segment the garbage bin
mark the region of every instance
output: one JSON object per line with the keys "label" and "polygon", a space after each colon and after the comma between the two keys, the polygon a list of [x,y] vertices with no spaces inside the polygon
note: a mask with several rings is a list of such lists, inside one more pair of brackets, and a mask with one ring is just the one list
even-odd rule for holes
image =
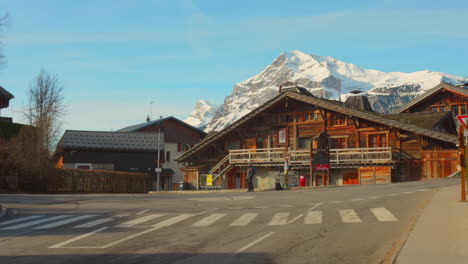
{"label": "garbage bin", "polygon": [[299,183],[300,181],[300,187],[304,187],[306,183],[306,177],[303,175],[301,175],[300,178]]}
{"label": "garbage bin", "polygon": [[184,190],[184,183],[182,180],[179,184],[179,190]]}

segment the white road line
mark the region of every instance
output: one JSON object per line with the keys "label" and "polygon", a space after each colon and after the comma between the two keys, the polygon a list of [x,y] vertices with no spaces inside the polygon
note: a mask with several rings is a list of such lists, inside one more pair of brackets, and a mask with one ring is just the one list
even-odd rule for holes
{"label": "white road line", "polygon": [[60,219],[71,216],[69,215],[57,215],[59,216],[55,216],[42,219],[34,221],[21,224],[4,228],[0,229],[1,230],[16,230],[22,228],[31,226],[47,222]]}
{"label": "white road line", "polygon": [[319,206],[323,204],[323,202],[321,202],[314,205],[314,206],[309,209],[309,211],[311,211],[318,207]]}
{"label": "white road line", "polygon": [[233,210],[241,210],[245,208],[239,207],[230,207],[226,209]]}
{"label": "white road line", "polygon": [[276,213],[268,224],[269,225],[285,225],[287,224],[288,216],[289,218],[289,213]]}
{"label": "white road line", "polygon": [[421,189],[419,190],[415,190],[420,192],[424,191],[428,191],[428,189]]}
{"label": "white road line", "polygon": [[122,218],[127,217],[130,215],[128,214],[118,214],[114,215],[111,217],[116,218]]}
{"label": "white road line", "polygon": [[353,209],[348,209],[346,210],[339,210],[339,213],[341,217],[342,222],[345,223],[360,223],[362,222],[358,215],[357,214]]}
{"label": "white road line", "polygon": [[415,192],[413,192],[402,192],[405,194],[411,194]]}
{"label": "white road line", "polygon": [[278,207],[283,208],[289,208],[294,206],[292,205],[281,205]]}
{"label": "white road line", "polygon": [[370,209],[376,218],[381,222],[385,222],[398,221],[398,219],[389,211],[385,208],[372,208]]}
{"label": "white road line", "polygon": [[361,198],[357,198],[355,199],[351,199],[351,201],[362,201],[365,199]]}
{"label": "white road line", "polygon": [[73,227],[74,228],[89,228],[94,227],[101,224],[117,220],[114,218],[101,218],[103,219],[99,219],[89,222]]}
{"label": "white road line", "polygon": [[257,206],[253,208],[257,209],[265,209],[270,207],[267,206]]}
{"label": "white road line", "polygon": [[140,215],[145,213],[149,211],[151,209],[147,209],[142,211],[138,213],[136,214],[139,215]]}
{"label": "white road line", "polygon": [[345,201],[329,201],[329,203],[342,203]]}
{"label": "white road line", "polygon": [[208,216],[203,219],[200,220],[192,225],[193,226],[208,226],[212,224],[220,219],[226,215],[227,214],[213,214],[209,216]]}
{"label": "white road line", "polygon": [[196,215],[194,214],[182,214],[180,215],[179,215],[169,219],[163,221],[155,224],[153,227],[160,227],[158,226],[165,227],[170,226],[174,224],[182,221],[192,217]]}
{"label": "white road line", "polygon": [[391,194],[388,196],[398,196],[400,194]]}
{"label": "white road line", "polygon": [[0,226],[5,225],[11,224],[24,221],[38,218],[43,217],[45,216],[43,215],[31,215],[33,216],[28,216],[15,219],[3,222],[0,222]]}
{"label": "white road line", "polygon": [[116,226],[115,227],[123,228],[127,227],[131,227],[141,223],[155,219],[167,215],[165,214],[152,214],[139,218],[123,223]]}
{"label": "white road line", "polygon": [[322,224],[323,215],[322,211],[311,211],[310,213],[309,211],[304,219],[304,224]]}
{"label": "white road line", "polygon": [[368,197],[368,199],[374,199],[383,198],[380,196],[371,196],[373,197]]}
{"label": "white road line", "polygon": [[232,226],[245,226],[247,225],[254,219],[258,216],[258,213],[246,213],[241,216],[229,225]]}
{"label": "white road line", "polygon": [[240,249],[235,252],[238,253],[239,253],[249,248],[265,239],[274,234],[274,232],[271,232],[254,241],[245,246]]}
{"label": "white road line", "polygon": [[292,223],[303,216],[303,214],[301,214],[291,220],[287,222],[287,224],[291,224]]}
{"label": "white road line", "polygon": [[37,227],[33,228],[36,229],[49,229],[57,227],[68,224],[74,222],[89,218],[97,216],[95,215],[83,215],[81,216],[75,217],[52,223]]}
{"label": "white road line", "polygon": [[88,233],[82,235],[65,241],[49,247],[50,248],[59,248],[65,245],[69,244],[73,242],[87,237],[91,235],[102,231],[108,228],[109,227],[105,227],[98,229]]}

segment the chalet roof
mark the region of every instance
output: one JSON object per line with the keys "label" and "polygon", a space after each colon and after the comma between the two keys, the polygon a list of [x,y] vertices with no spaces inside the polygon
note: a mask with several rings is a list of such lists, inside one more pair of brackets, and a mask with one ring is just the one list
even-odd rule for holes
{"label": "chalet roof", "polygon": [[203,135],[204,135],[208,134],[202,130],[192,126],[172,116],[168,116],[170,117],[163,118],[148,122],[141,123],[139,124],[133,125],[117,130],[117,132],[137,132],[142,129],[149,126],[160,123],[167,120],[173,120],[177,122],[194,130],[195,130]]}
{"label": "chalet roof", "polygon": [[344,104],[345,107],[352,108],[358,110],[370,112],[374,112],[374,111],[367,97],[362,95],[354,95],[348,97]]}
{"label": "chalet roof", "polygon": [[286,97],[314,105],[326,109],[367,120],[377,123],[396,128],[443,141],[455,144],[458,142],[457,136],[437,131],[401,121],[389,118],[384,115],[375,113],[358,110],[345,107],[342,103],[336,102],[311,96],[304,95],[293,91],[284,91],[238,120],[219,132],[204,138],[199,144],[185,152],[177,158],[177,161],[182,161],[186,159],[190,156],[204,148],[216,140],[220,138],[252,118],[258,115],[266,109]]}
{"label": "chalet roof", "polygon": [[449,83],[441,82],[440,84],[431,89],[430,89],[423,94],[413,100],[395,111],[393,113],[398,114],[396,113],[401,113],[410,108],[414,106],[438,92],[443,90],[447,90],[453,92],[464,95],[468,97],[468,89],[450,84]]}
{"label": "chalet roof", "polygon": [[[162,144],[164,141],[164,137],[163,133],[154,132],[148,133],[137,133],[119,132],[87,131],[67,130],[62,137],[57,146],[57,149],[72,149],[95,150],[135,151],[157,151],[157,146],[158,138],[160,139]],[[160,145],[161,149],[164,145]]]}
{"label": "chalet roof", "polygon": [[0,87],[0,108],[5,108],[9,106],[9,101],[15,97],[9,92],[1,86]]}
{"label": "chalet roof", "polygon": [[441,112],[427,112],[405,113],[382,115],[385,117],[402,122],[402,123],[411,124],[424,128],[429,129],[433,129],[437,130],[437,126],[441,120],[448,116],[452,117],[451,112],[447,111]]}
{"label": "chalet roof", "polygon": [[281,85],[281,90],[282,92],[287,91],[292,91],[306,95],[311,96],[313,96],[313,94],[311,93],[306,89],[302,87],[299,87],[296,83],[292,82],[287,82]]}

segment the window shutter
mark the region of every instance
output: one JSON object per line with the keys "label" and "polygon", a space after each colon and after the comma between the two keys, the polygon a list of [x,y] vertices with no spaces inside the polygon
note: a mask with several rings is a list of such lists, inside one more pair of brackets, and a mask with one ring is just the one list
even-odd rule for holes
{"label": "window shutter", "polygon": [[181,143],[177,143],[177,151],[180,152],[182,151],[182,147]]}

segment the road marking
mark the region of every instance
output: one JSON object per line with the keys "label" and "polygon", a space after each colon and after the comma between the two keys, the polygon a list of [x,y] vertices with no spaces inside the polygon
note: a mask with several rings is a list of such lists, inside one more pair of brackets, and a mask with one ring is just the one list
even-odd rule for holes
{"label": "road marking", "polygon": [[227,214],[213,214],[209,216],[208,216],[201,220],[200,220],[192,225],[193,226],[208,226],[212,224],[220,219],[226,215]]}
{"label": "road marking", "polygon": [[378,199],[383,197],[380,196],[371,196],[373,197],[368,197],[368,199]]}
{"label": "road marking", "polygon": [[388,196],[398,196],[400,194],[391,194]]}
{"label": "road marking", "polygon": [[182,214],[171,218],[155,224],[153,227],[165,227],[170,226],[174,224],[182,221],[192,217],[196,215],[197,214]]}
{"label": "road marking", "polygon": [[321,202],[314,205],[314,206],[309,209],[309,211],[311,211],[318,207],[319,206],[323,204],[323,202]]}
{"label": "road marking", "polygon": [[283,208],[289,208],[294,206],[292,205],[281,205],[278,207]]}
{"label": "road marking", "polygon": [[329,203],[342,203],[345,201],[329,201]]}
{"label": "road marking", "polygon": [[289,218],[289,213],[276,213],[268,224],[269,225],[285,225],[287,224],[288,216]]}
{"label": "road marking", "polygon": [[387,222],[394,221],[398,221],[398,219],[389,211],[385,208],[372,208],[370,209],[376,218],[381,222]]}
{"label": "road marking", "polygon": [[415,192],[413,192],[402,192],[405,194],[411,194]]}
{"label": "road marking", "polygon": [[[49,247],[50,248],[60,248],[75,241],[85,238],[91,235],[102,231],[110,227],[103,227],[101,228],[88,233],[82,235],[65,241]],[[93,247],[96,248],[100,248],[98,247]]]}
{"label": "road marking", "polygon": [[304,224],[322,224],[323,215],[322,211],[311,211],[310,213],[309,211],[304,219]]}
{"label": "road marking", "polygon": [[99,219],[89,222],[73,227],[74,228],[89,228],[94,227],[101,224],[117,220],[114,218],[101,218],[103,219]]}
{"label": "road marking", "polygon": [[241,210],[245,208],[240,207],[230,207],[226,209],[231,210]]}
{"label": "road marking", "polygon": [[34,221],[21,224],[4,228],[0,229],[1,230],[14,230],[18,229],[35,225],[55,220],[61,219],[67,217],[71,216],[69,215],[60,215],[56,216],[50,217],[47,218]]}
{"label": "road marking", "polygon": [[239,253],[251,247],[265,239],[274,234],[274,232],[271,232],[254,241],[247,245],[236,251],[236,253]]}
{"label": "road marking", "polygon": [[254,219],[258,216],[258,213],[247,213],[241,216],[229,225],[232,226],[245,226],[247,225]]}
{"label": "road marking", "polygon": [[291,224],[292,223],[303,216],[303,214],[301,214],[299,215],[293,219],[288,222],[287,224]]}
{"label": "road marking", "polygon": [[24,221],[33,219],[37,218],[44,217],[44,215],[31,215],[33,216],[28,216],[15,219],[3,222],[0,222],[0,226],[5,225],[11,224]]}
{"label": "road marking", "polygon": [[346,210],[339,210],[339,213],[341,217],[342,222],[345,223],[360,223],[362,222],[358,215],[357,214],[353,209],[348,209]]}
{"label": "road marking", "polygon": [[352,201],[362,201],[365,199],[361,198],[357,198],[355,199],[350,200]]}
{"label": "road marking", "polygon": [[116,214],[118,215],[114,215],[111,217],[116,218],[123,218],[129,216],[129,214]]}
{"label": "road marking", "polygon": [[41,226],[33,228],[35,229],[49,229],[57,227],[68,224],[74,222],[89,218],[97,216],[95,215],[83,215],[81,216],[75,217],[67,219],[53,223],[48,224]]}
{"label": "road marking", "polygon": [[139,215],[140,215],[145,213],[149,211],[151,209],[147,209],[142,211],[138,213],[136,214]]}
{"label": "road marking", "polygon": [[420,192],[425,191],[430,191],[427,189],[422,189],[418,190],[415,190]]}
{"label": "road marking", "polygon": [[257,206],[253,208],[257,209],[265,209],[270,207],[267,206]]}
{"label": "road marking", "polygon": [[127,227],[131,227],[144,222],[158,218],[167,215],[165,214],[152,214],[139,218],[123,223],[116,226],[115,227],[123,228]]}

